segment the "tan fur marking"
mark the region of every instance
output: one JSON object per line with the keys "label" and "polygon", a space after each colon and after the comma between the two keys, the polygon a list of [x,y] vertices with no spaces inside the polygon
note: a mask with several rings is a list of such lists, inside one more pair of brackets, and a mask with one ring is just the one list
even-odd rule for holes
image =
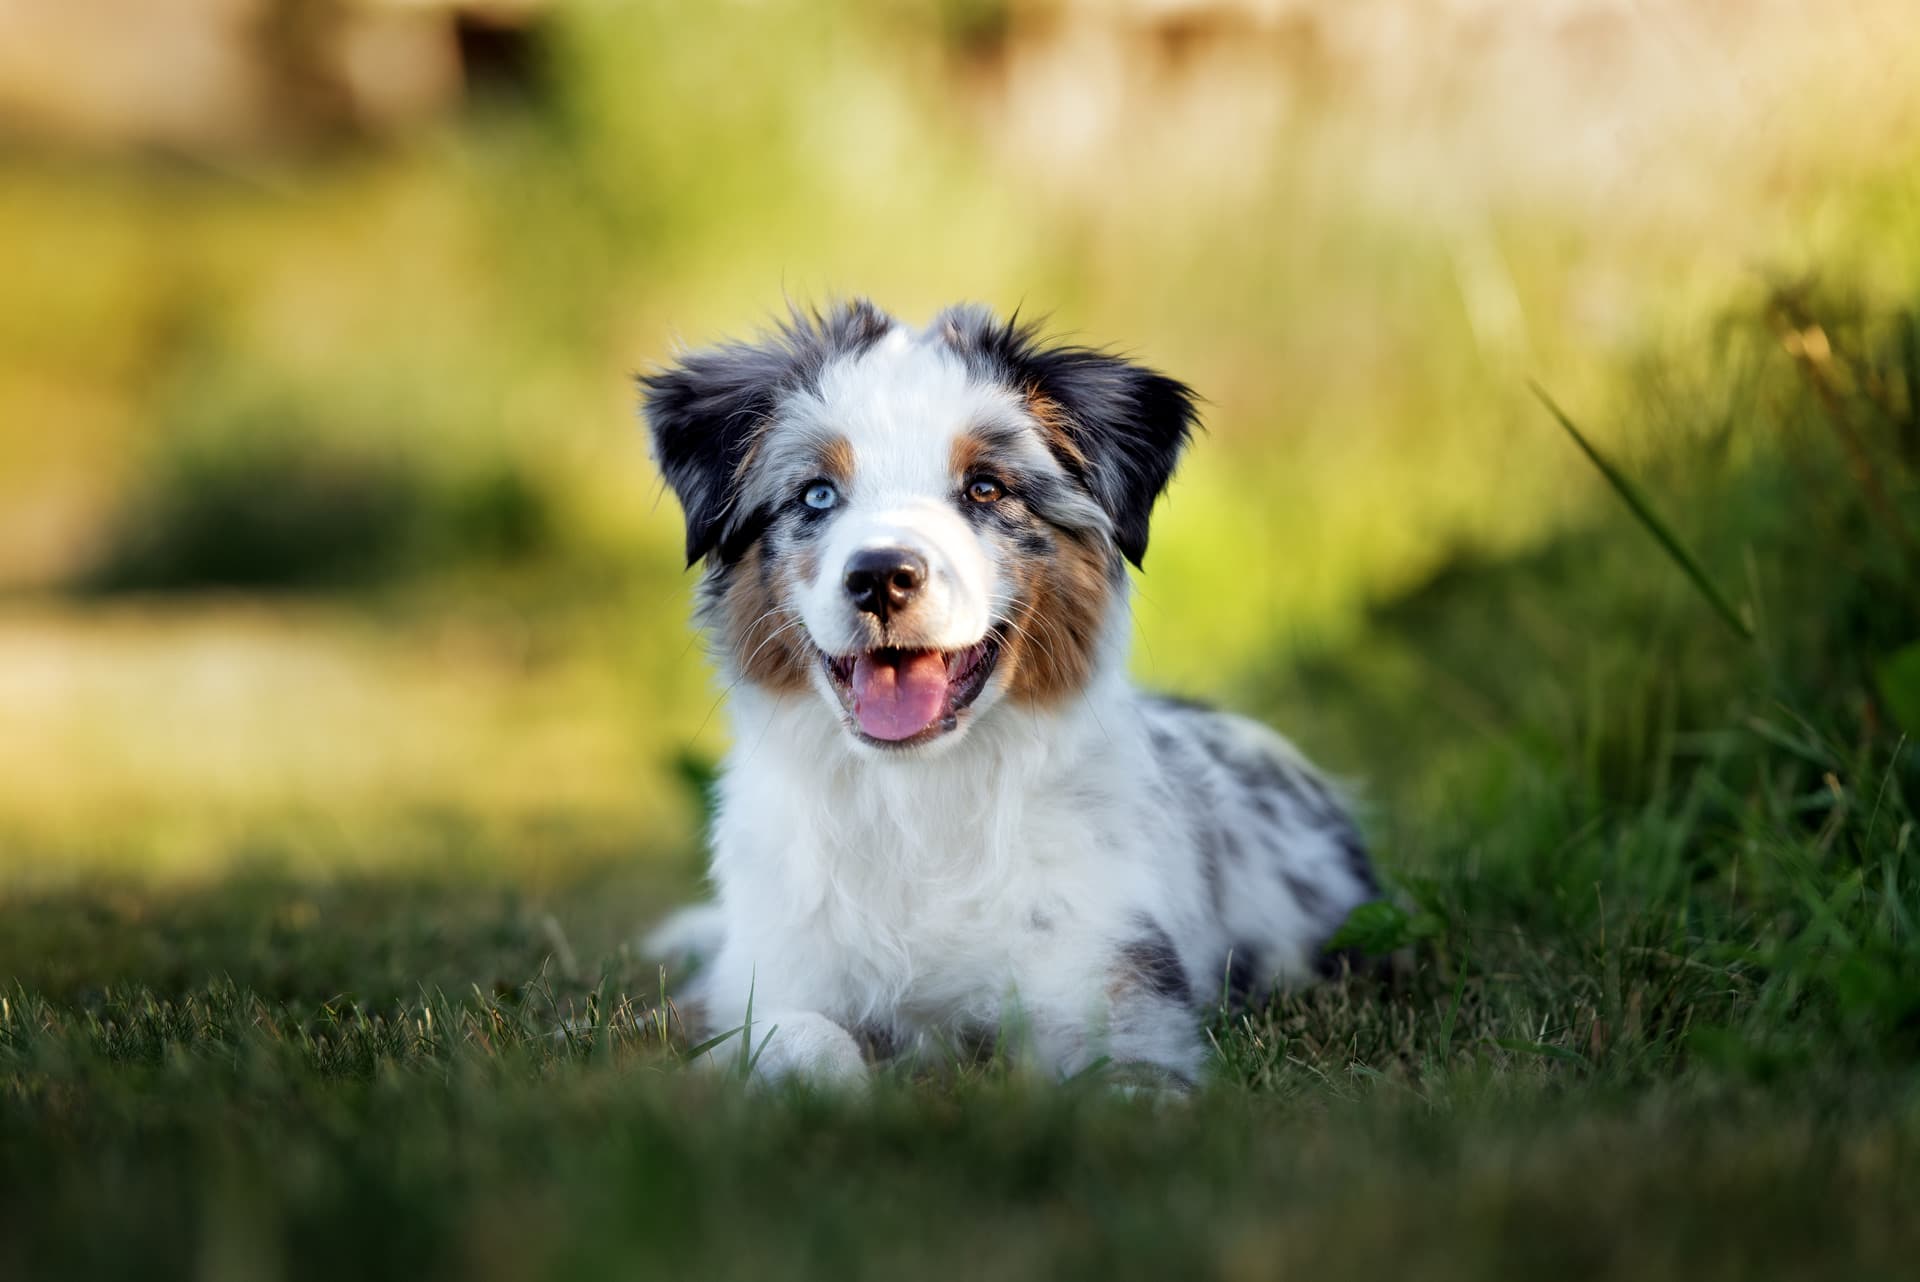
{"label": "tan fur marking", "polygon": [[1046,706],[1079,694],[1091,677],[1114,586],[1108,553],[1075,539],[1062,537],[1051,558],[1018,566],[1016,599],[1009,636],[999,664],[1010,669],[1007,686],[1009,697],[1019,703]]}
{"label": "tan fur marking", "polygon": [[844,436],[836,436],[823,444],[820,454],[820,464],[824,472],[844,488],[852,482],[855,470],[855,458],[851,445]]}
{"label": "tan fur marking", "polygon": [[1087,467],[1087,459],[1066,429],[1064,412],[1058,403],[1036,388],[1029,388],[1027,392],[1027,410],[1036,422],[1043,436],[1055,454],[1076,469],[1083,470]]}
{"label": "tan fur marking", "polygon": [[734,467],[734,481],[736,485],[742,484],[751,474],[759,456],[762,446],[766,441],[772,426],[772,419],[762,421],[754,427],[741,457]]}
{"label": "tan fur marking", "polygon": [[721,639],[735,671],[754,684],[778,693],[799,692],[807,687],[811,656],[806,649],[806,635],[784,602],[785,573],[780,567],[767,565],[763,549],[757,544],[744,555],[735,568],[721,604]]}
{"label": "tan fur marking", "polygon": [[963,479],[971,475],[992,457],[989,443],[974,432],[964,432],[954,439],[951,454],[950,467],[955,476]]}

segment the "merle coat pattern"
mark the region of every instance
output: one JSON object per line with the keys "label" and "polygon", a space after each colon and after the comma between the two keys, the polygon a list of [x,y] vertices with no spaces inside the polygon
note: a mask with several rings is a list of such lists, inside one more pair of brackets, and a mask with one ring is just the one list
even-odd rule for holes
{"label": "merle coat pattern", "polygon": [[906,1053],[991,1039],[1045,1069],[1067,1075],[1104,1056],[1192,1082],[1204,1064],[1200,1011],[1314,977],[1325,941],[1352,908],[1378,894],[1368,860],[1339,797],[1282,737],[1249,719],[1139,692],[1127,680],[1129,564],[1144,564],[1151,513],[1196,425],[1195,398],[1186,386],[1106,351],[1046,342],[1036,327],[958,306],[916,331],[863,301],[792,317],[759,339],[695,352],[641,382],[657,462],[685,511],[688,562],[702,565],[697,610],[727,684],[735,745],[724,763],[712,840],[715,901],[672,918],[650,941],[660,955],[700,954],[693,995],[712,1031],[751,1023],[761,1074],[857,1082],[874,1047]]}

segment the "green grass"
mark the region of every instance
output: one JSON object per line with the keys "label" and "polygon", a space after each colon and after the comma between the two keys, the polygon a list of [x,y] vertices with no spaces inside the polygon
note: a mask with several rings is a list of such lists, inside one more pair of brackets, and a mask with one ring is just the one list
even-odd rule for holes
{"label": "green grass", "polygon": [[[1692,422],[1630,463],[1642,513],[1596,503],[1520,552],[1461,552],[1422,586],[1378,603],[1351,640],[1244,673],[1235,696],[1373,784],[1368,822],[1396,901],[1354,922],[1352,935],[1392,964],[1210,1022],[1217,1053],[1206,1085],[1184,1101],[1125,1096],[1095,1074],[1065,1085],[1037,1083],[993,1062],[883,1078],[869,1100],[758,1092],[680,1067],[686,1043],[631,930],[687,887],[684,877],[606,849],[527,881],[457,828],[408,875],[314,876],[278,867],[161,890],[136,878],[12,890],[0,909],[0,1277],[984,1276],[1874,1278],[1910,1274],[1920,1234],[1920,857],[1913,849],[1920,769],[1894,710],[1914,707],[1895,656],[1920,635],[1920,602],[1907,543],[1920,522],[1912,319],[1786,295],[1730,317],[1712,358],[1645,367],[1628,398],[1643,423]],[[1726,628],[1689,574],[1711,581],[1754,635]],[[1646,537],[1646,512],[1690,555],[1686,570]]]}
{"label": "green grass", "polygon": [[[1791,1095],[1698,1080],[1573,1086],[1552,1069],[1507,1071],[1461,1050],[1443,1080],[1366,1080],[1310,1040],[1344,1018],[1335,1004],[1304,1013],[1296,1074],[1331,1073],[1331,1083],[1269,1094],[1220,1089],[1172,1107],[1124,1100],[1092,1083],[1060,1089],[992,1079],[936,1090],[887,1085],[861,1105],[796,1093],[749,1099],[730,1083],[663,1072],[644,1054],[553,1044],[535,1020],[439,1005],[430,1026],[421,1004],[380,1017],[328,1014],[293,1020],[226,989],[179,1008],[105,1007],[95,1027],[35,1050],[47,1083],[9,1107],[1,1154],[8,1275],[550,1277],[683,1273],[694,1276],[1285,1276],[1494,1275],[1710,1277],[1897,1275],[1920,1240],[1911,1215],[1920,1107],[1910,1086],[1858,1077],[1801,1080]],[[28,1109],[48,1120],[25,1130],[13,1119]]]}

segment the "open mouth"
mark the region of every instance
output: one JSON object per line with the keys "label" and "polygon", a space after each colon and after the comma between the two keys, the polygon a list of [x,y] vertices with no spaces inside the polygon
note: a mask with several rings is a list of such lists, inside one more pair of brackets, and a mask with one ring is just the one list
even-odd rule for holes
{"label": "open mouth", "polygon": [[964,649],[952,651],[884,648],[846,656],[820,655],[830,682],[863,738],[882,746],[905,747],[927,742],[957,728],[959,714],[977,699],[987,683],[1000,652],[1000,638],[992,632],[984,640]]}

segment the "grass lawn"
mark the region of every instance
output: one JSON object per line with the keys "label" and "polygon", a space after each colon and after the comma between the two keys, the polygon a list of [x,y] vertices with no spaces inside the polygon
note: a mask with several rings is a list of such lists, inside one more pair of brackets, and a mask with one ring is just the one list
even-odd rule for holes
{"label": "grass lawn", "polygon": [[661,976],[630,944],[637,926],[693,886],[691,853],[640,860],[648,831],[544,835],[558,855],[533,875],[515,863],[516,839],[453,823],[415,825],[384,869],[379,831],[354,830],[365,870],[319,874],[270,847],[233,853],[225,873],[154,880],[104,866],[65,877],[33,829],[9,838],[8,865],[41,872],[0,892],[0,1277],[411,1278],[884,1276],[1887,1278],[1920,1271],[1920,779],[1904,729],[1920,730],[1920,495],[1920,356],[1913,319],[1787,297],[1731,320],[1713,357],[1638,383],[1641,425],[1690,424],[1631,459],[1635,480],[1754,635],[1724,622],[1626,508],[1597,501],[1520,551],[1460,552],[1422,585],[1377,604],[1353,636],[1246,671],[1234,695],[1369,784],[1369,829],[1396,901],[1351,923],[1352,940],[1392,965],[1212,1021],[1215,1068],[1191,1099],[1128,1098],[1093,1075],[1064,1085],[1023,1080],[991,1062],[879,1085],[868,1100],[745,1091],[736,1080],[686,1072]]}

